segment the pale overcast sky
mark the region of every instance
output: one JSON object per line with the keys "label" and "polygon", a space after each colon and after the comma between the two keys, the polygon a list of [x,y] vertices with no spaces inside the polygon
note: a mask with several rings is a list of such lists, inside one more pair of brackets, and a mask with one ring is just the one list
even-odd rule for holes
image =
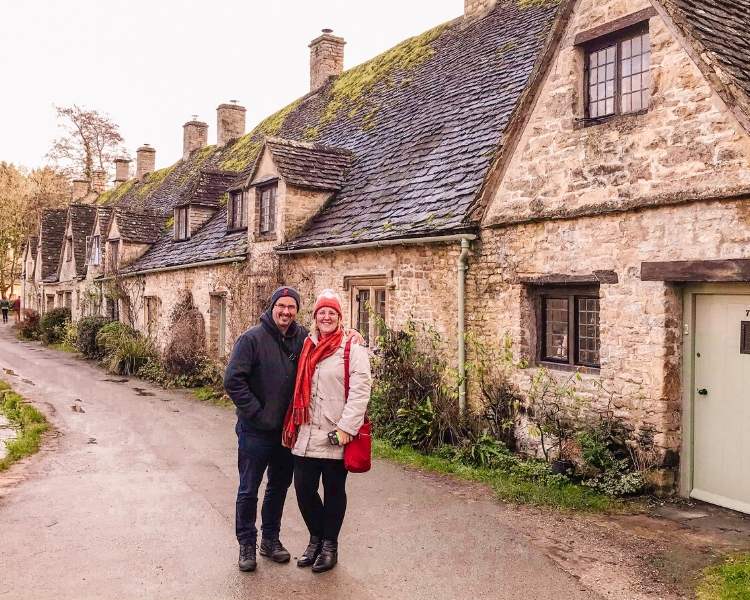
{"label": "pale overcast sky", "polygon": [[463,0],[436,0],[413,2],[406,0],[319,0],[259,1],[95,0],[46,0],[20,1],[3,0],[0,24],[0,79],[3,83],[0,98],[0,160],[31,167],[40,166],[57,132],[54,106],[77,104],[106,113],[119,125],[132,159],[138,146],[148,142],[157,149],[157,169],[168,165],[182,157],[182,125],[194,114],[209,124],[209,144],[216,142],[216,106],[235,98],[247,109],[247,129],[309,90],[309,43],[326,26],[345,39],[345,69],[366,61],[402,40],[462,14]]}

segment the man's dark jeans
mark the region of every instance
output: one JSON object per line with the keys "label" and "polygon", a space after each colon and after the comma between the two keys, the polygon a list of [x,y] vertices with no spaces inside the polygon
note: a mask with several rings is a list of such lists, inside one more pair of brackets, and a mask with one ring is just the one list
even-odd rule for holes
{"label": "man's dark jeans", "polygon": [[235,427],[238,438],[238,467],[240,480],[236,504],[236,533],[239,544],[256,544],[257,538],[256,518],[257,512],[258,492],[263,476],[267,471],[267,483],[261,513],[263,538],[272,539],[278,538],[287,491],[291,484],[293,475],[293,462],[291,451],[281,445],[280,432],[261,432],[249,430],[239,421]]}

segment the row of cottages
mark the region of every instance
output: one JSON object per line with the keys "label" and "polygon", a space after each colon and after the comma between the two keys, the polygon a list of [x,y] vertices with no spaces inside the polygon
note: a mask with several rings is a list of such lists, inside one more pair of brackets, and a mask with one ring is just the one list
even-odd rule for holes
{"label": "row of cottages", "polygon": [[[207,146],[207,125],[194,120],[184,125],[184,158],[171,167],[154,172],[153,149],[139,148],[137,175],[101,196],[95,211],[85,269],[75,272],[75,294],[66,297],[63,266],[69,254],[77,266],[75,207],[65,228],[53,212],[43,216],[32,274],[43,285],[42,301],[72,303],[75,313],[107,311],[165,342],[169,337],[171,311],[189,295],[204,315],[211,352],[224,357],[239,333],[256,319],[271,289],[282,281],[300,288],[303,295],[302,321],[307,323],[314,293],[327,286],[342,292],[347,320],[371,341],[377,333],[374,312],[395,328],[412,319],[431,325],[441,336],[452,363],[464,374],[467,332],[494,349],[509,340],[515,357],[530,364],[516,378],[525,387],[541,366],[562,377],[576,370],[593,393],[587,411],[609,408],[635,431],[648,432],[658,448],[661,487],[750,513],[750,362],[750,47],[743,33],[750,30],[750,4],[745,0],[466,0],[464,16],[402,43],[365,64],[343,72],[343,41],[327,30],[310,44],[311,92],[244,134],[244,109],[234,104],[219,106],[217,146]],[[480,394],[468,376],[468,404]]]}

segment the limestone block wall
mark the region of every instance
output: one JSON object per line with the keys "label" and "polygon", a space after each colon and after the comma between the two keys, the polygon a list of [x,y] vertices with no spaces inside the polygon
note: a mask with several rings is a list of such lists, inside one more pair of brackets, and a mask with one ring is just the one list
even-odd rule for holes
{"label": "limestone block wall", "polygon": [[216,208],[197,205],[190,205],[188,211],[188,221],[189,233],[191,236],[195,233],[213,217],[217,210]]}
{"label": "limestone block wall", "polygon": [[304,189],[290,185],[284,185],[284,194],[279,205],[279,216],[282,221],[282,232],[283,240],[293,239],[303,228],[309,219],[315,215],[330,197],[331,193]]}
{"label": "limestone block wall", "polygon": [[[510,335],[516,357],[534,361],[537,335],[534,307],[529,296],[530,286],[520,282],[521,277],[554,274],[589,275],[595,270],[615,270],[618,283],[600,285],[601,369],[583,376],[585,386],[598,379],[613,393],[616,414],[636,427],[648,423],[656,433],[656,441],[666,456],[676,454],[680,449],[682,310],[681,287],[665,283],[640,281],[641,261],[694,260],[750,257],[750,202],[726,200],[656,208],[615,215],[604,215],[588,218],[529,223],[494,229],[485,229],[469,264],[467,291],[468,330],[497,348],[505,335]],[[517,382],[526,390],[534,367],[517,373]]]}
{"label": "limestone block wall", "polygon": [[290,284],[299,287],[304,302],[299,320],[306,325],[310,325],[312,302],[321,289],[331,288],[342,296],[345,325],[351,326],[352,293],[344,290],[344,277],[384,276],[386,280],[386,323],[392,327],[401,327],[410,319],[434,327],[443,340],[447,356],[454,361],[456,353],[457,321],[457,262],[460,251],[459,243],[448,244],[432,244],[400,246],[388,246],[379,248],[292,255],[283,258],[280,272],[288,274]]}
{"label": "limestone block wall", "polygon": [[574,216],[596,210],[676,202],[685,198],[726,196],[750,191],[750,140],[659,16],[649,19],[651,46],[651,104],[644,114],[622,116],[603,123],[586,126],[579,119],[584,116],[583,79],[583,50],[572,43],[576,34],[651,6],[647,0],[579,0],[558,55],[543,86],[533,113],[494,197],[487,218],[487,222],[508,222],[553,216]]}

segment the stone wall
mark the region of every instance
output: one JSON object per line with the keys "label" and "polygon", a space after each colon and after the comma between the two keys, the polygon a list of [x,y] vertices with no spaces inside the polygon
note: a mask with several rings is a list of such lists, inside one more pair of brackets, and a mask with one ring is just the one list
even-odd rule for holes
{"label": "stone wall", "polygon": [[189,223],[188,224],[190,237],[199,230],[214,216],[218,209],[210,207],[197,205],[189,205],[188,214]]}
{"label": "stone wall", "polygon": [[580,120],[583,115],[583,51],[572,43],[576,34],[650,6],[648,0],[580,0],[556,60],[544,84],[532,115],[494,198],[486,220],[495,223],[583,214],[626,207],[677,202],[689,198],[730,196],[750,191],[750,140],[660,18],[650,18],[649,25],[651,44],[651,104],[646,114],[628,115],[585,127]]}

